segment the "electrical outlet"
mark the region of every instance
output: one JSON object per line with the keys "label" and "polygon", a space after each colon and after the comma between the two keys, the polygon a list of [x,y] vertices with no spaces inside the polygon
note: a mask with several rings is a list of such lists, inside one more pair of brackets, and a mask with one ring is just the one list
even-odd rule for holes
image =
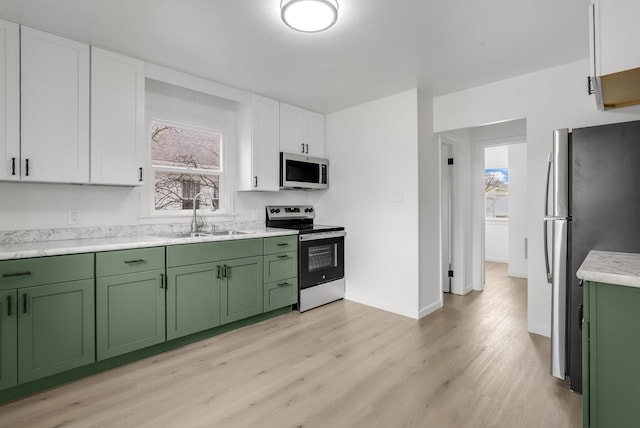
{"label": "electrical outlet", "polygon": [[68,225],[78,225],[80,222],[80,215],[78,210],[69,210],[68,213]]}

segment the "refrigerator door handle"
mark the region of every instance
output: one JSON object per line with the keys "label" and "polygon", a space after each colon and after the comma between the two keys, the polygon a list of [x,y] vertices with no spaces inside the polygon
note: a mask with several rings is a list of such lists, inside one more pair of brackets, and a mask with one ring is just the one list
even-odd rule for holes
{"label": "refrigerator door handle", "polygon": [[549,216],[549,194],[551,182],[551,174],[553,162],[553,154],[550,152],[548,155],[547,169],[546,180],[546,186],[544,212],[544,217]]}
{"label": "refrigerator door handle", "polygon": [[553,220],[545,218],[543,222],[543,232],[544,250],[546,271],[546,275],[548,283],[552,284],[553,277],[550,265],[549,259],[548,236],[548,222]]}

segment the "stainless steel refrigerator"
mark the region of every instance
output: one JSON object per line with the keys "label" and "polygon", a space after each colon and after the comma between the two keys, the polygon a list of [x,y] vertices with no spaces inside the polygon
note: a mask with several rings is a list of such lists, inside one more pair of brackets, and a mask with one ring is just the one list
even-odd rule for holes
{"label": "stainless steel refrigerator", "polygon": [[582,392],[582,364],[581,339],[582,317],[582,287],[575,274],[590,249],[627,252],[640,252],[640,121],[629,122],[569,130],[561,129],[553,131],[553,152],[549,157],[547,172],[547,188],[544,224],[545,254],[548,281],[552,292],[551,375],[563,379],[568,377],[571,390]]}

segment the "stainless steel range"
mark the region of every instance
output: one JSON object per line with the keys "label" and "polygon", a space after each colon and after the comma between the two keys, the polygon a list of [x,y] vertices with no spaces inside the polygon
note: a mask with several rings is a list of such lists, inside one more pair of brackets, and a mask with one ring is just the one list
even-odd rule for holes
{"label": "stainless steel range", "polygon": [[314,224],[315,212],[313,206],[266,206],[266,226],[290,229],[295,229],[299,231],[298,264],[298,279],[299,283],[298,310],[302,312],[344,298],[345,289],[344,274],[344,238],[346,234],[344,227],[319,225]]}

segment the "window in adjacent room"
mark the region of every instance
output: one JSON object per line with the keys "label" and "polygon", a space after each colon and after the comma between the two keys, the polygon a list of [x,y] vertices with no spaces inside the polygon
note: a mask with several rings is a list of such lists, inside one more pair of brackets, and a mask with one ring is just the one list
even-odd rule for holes
{"label": "window in adjacent room", "polygon": [[[189,210],[193,210],[193,197],[200,192],[208,194],[212,199],[216,209],[221,209],[220,200],[221,191],[224,184],[223,165],[223,131],[200,126],[152,120],[150,132],[151,142],[151,161],[154,174],[154,206],[155,212]],[[202,202],[209,204],[208,198],[198,198],[198,209]]]}

